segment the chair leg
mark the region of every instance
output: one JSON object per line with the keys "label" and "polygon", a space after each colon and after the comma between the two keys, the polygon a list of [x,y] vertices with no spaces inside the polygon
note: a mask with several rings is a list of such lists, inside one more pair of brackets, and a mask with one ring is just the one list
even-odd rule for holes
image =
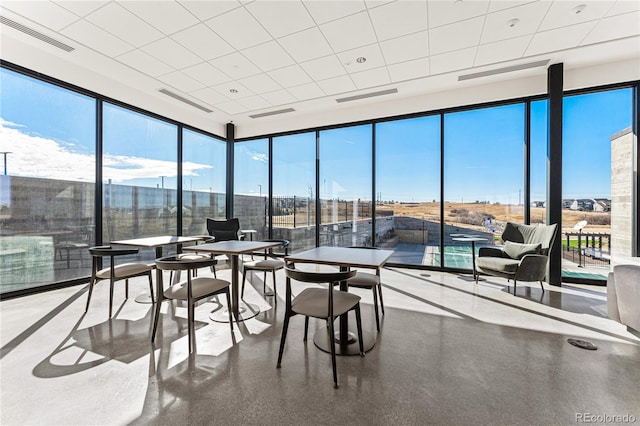
{"label": "chair leg", "polygon": [[276,277],[276,272],[275,268],[272,272],[273,281],[272,281],[274,297],[274,303],[277,303],[277,296]]}
{"label": "chair leg", "polygon": [[[232,309],[228,309],[229,315],[229,321],[231,329],[232,334],[233,332],[233,316]],[[227,306],[230,307],[231,307],[231,302],[230,293],[228,288],[227,286],[226,292]]]}
{"label": "chair leg", "polygon": [[517,282],[515,278],[514,280],[514,289],[513,294],[515,297],[516,293],[516,282]]}
{"label": "chair leg", "polygon": [[[241,289],[241,293],[240,298],[243,299],[244,295],[245,284],[247,271],[244,267],[243,269],[243,276]],[[231,306],[230,304],[229,306]]]}
{"label": "chair leg", "polygon": [[303,341],[307,342],[308,333],[309,316],[305,316],[305,317],[304,336]]}
{"label": "chair leg", "polygon": [[153,288],[152,279],[152,275],[151,270],[148,275],[149,281],[150,295],[151,293],[152,304],[155,300],[155,297]]}
{"label": "chair leg", "polygon": [[[188,311],[187,310],[188,320],[188,342],[189,354],[193,353],[194,349],[193,347],[194,345],[195,332],[194,331],[194,304],[192,298],[188,298],[187,302],[188,306],[187,305]],[[188,274],[191,271],[187,271]]]}
{"label": "chair leg", "polygon": [[385,315],[384,305],[383,301],[382,290],[382,284],[376,287],[378,287],[379,298],[381,310],[383,315]]}
{"label": "chair leg", "polygon": [[158,300],[156,300],[155,307],[155,312],[153,325],[152,338],[152,342],[154,342],[157,330],[158,323],[160,314],[161,302],[162,302],[161,297],[162,296],[158,295]]}
{"label": "chair leg", "polygon": [[287,312],[285,315],[282,332],[278,358],[277,363],[277,368],[281,368],[281,362],[283,354],[284,347],[287,334],[290,317]]}
{"label": "chair leg", "polygon": [[125,299],[128,299],[129,295],[129,279],[125,279]]}
{"label": "chair leg", "polygon": [[336,357],[335,342],[333,341],[334,331],[334,318],[328,318],[329,322],[329,337],[331,353],[332,363],[332,368],[334,384],[334,388],[338,388],[337,375],[336,361]]}
{"label": "chair leg", "polygon": [[379,317],[378,302],[377,291],[375,285],[373,288],[372,286],[375,316],[376,322],[377,332],[380,332]]}
{"label": "chair leg", "polygon": [[266,292],[266,279],[267,271],[265,270],[263,274],[263,296]]}
{"label": "chair leg", "polygon": [[361,319],[360,304],[359,306],[359,302],[355,309],[356,321],[358,336],[360,355],[360,356],[364,356],[365,355],[364,351],[363,340],[362,326]]}
{"label": "chair leg", "polygon": [[110,281],[110,290],[109,309],[109,318],[111,318],[112,314],[113,299],[114,285],[114,279],[113,274],[111,274]]}
{"label": "chair leg", "polygon": [[85,309],[85,313],[89,311],[88,310],[91,298],[94,285],[96,280],[95,277],[92,277],[89,284],[89,288],[87,301]]}
{"label": "chair leg", "polygon": [[540,281],[541,288],[543,293],[545,292],[544,285],[543,287],[543,283],[544,282]]}

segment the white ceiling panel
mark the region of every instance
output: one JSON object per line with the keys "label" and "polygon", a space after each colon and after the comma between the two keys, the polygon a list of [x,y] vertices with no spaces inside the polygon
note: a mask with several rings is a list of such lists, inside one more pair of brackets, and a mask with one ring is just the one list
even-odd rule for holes
{"label": "white ceiling panel", "polygon": [[400,1],[387,4],[368,11],[374,26],[376,35],[379,41],[385,40],[425,30],[427,29],[427,3],[416,1]]}
{"label": "white ceiling panel", "polygon": [[596,25],[596,22],[587,22],[581,24],[537,33],[534,35],[529,46],[526,51],[526,56],[541,54],[554,51],[576,47]]}
{"label": "white ceiling panel", "polygon": [[248,109],[236,101],[230,101],[222,103],[216,105],[220,110],[230,115],[238,114],[243,113],[248,111]]}
{"label": "white ceiling panel", "polygon": [[236,49],[241,50],[270,40],[271,36],[253,17],[245,8],[238,8],[219,16],[209,19],[206,23],[211,29],[223,38],[232,46]]}
{"label": "white ceiling panel", "polygon": [[215,1],[191,0],[184,1],[180,1],[180,3],[201,21],[205,21],[211,18],[215,17],[232,10],[241,7],[241,4],[237,1],[233,0]]}
{"label": "white ceiling panel", "polygon": [[228,97],[223,95],[219,92],[211,88],[206,88],[197,90],[190,93],[190,95],[205,102],[209,105],[216,105],[220,103],[226,102],[230,100]]}
{"label": "white ceiling panel", "polygon": [[256,110],[271,107],[272,105],[260,96],[253,96],[241,99],[236,101],[243,106],[248,110]]}
{"label": "white ceiling panel", "polygon": [[[372,45],[361,47],[353,50],[342,52],[337,55],[339,59],[348,73],[360,72],[366,70],[380,67],[385,65],[384,58],[378,44],[372,44]],[[358,61],[359,58],[364,58],[365,62],[359,63]]]}
{"label": "white ceiling panel", "polygon": [[162,33],[145,22],[121,6],[115,3],[110,3],[105,6],[88,15],[86,18],[94,24],[116,36],[138,47],[164,37]]}
{"label": "white ceiling panel", "polygon": [[195,17],[189,11],[172,0],[152,1],[147,0],[143,1],[122,1],[120,4],[157,29],[165,34],[169,35],[188,27],[196,24],[200,21]]}
{"label": "white ceiling panel", "polygon": [[365,5],[363,1],[359,0],[346,1],[342,0],[332,1],[334,0],[318,0],[314,1],[306,1],[303,3],[312,16],[317,24],[321,24],[339,19],[365,10]]}
{"label": "white ceiling panel", "polygon": [[626,37],[637,36],[640,32],[640,12],[634,12],[602,19],[593,30],[583,41],[581,45],[596,43]]}
{"label": "white ceiling panel", "polygon": [[462,69],[472,68],[477,49],[474,47],[460,50],[439,55],[430,56],[430,71],[432,75],[455,71]]}
{"label": "white ceiling panel", "polygon": [[318,86],[329,96],[349,92],[357,89],[351,78],[348,76],[341,76],[330,79],[322,81],[317,82]]}
{"label": "white ceiling panel", "polygon": [[526,35],[524,36],[518,37],[493,43],[485,44],[478,47],[474,63],[475,66],[479,66],[506,61],[510,59],[519,58],[524,54],[525,50],[531,41],[532,35]]}
{"label": "white ceiling panel", "polygon": [[478,41],[482,32],[485,17],[479,17],[435,28],[429,30],[429,34],[430,54],[435,55],[446,52],[453,51],[478,45]]}
{"label": "white ceiling panel", "polygon": [[562,1],[560,2],[554,2],[549,9],[541,24],[537,30],[542,31],[583,23],[589,21],[598,20],[603,17],[614,3],[603,1],[592,1],[588,2],[582,1]]}
{"label": "white ceiling panel", "polygon": [[295,102],[296,100],[294,96],[290,94],[287,90],[280,90],[276,91],[265,93],[261,95],[264,99],[271,103],[273,106],[282,105]]}
{"label": "white ceiling panel", "polygon": [[380,44],[386,64],[392,64],[420,58],[428,56],[429,50],[428,39],[428,35],[427,31],[417,33],[381,42]]}
{"label": "white ceiling panel", "polygon": [[309,29],[278,39],[278,43],[287,51],[292,58],[298,62],[303,62],[332,54],[333,51],[324,37],[318,28],[314,27]]}
{"label": "white ceiling panel", "polygon": [[270,2],[261,2],[259,1],[250,3],[246,6],[249,11],[273,37],[277,38],[297,32],[315,26],[315,23],[301,2],[289,0],[290,1]]}
{"label": "white ceiling panel", "polygon": [[140,50],[136,50],[117,56],[117,60],[143,73],[154,77],[174,71],[174,69],[150,55]]}
{"label": "white ceiling panel", "polygon": [[390,77],[393,82],[399,82],[423,77],[430,75],[430,65],[428,57],[415,60],[391,65],[387,66]]}
{"label": "white ceiling panel", "polygon": [[[483,44],[534,33],[540,25],[551,4],[550,2],[545,1],[541,2],[531,3],[516,7],[488,14],[486,20],[481,40]],[[518,20],[512,27],[513,20]]]}
{"label": "white ceiling panel", "polygon": [[[490,1],[479,1],[434,1],[428,2],[428,17],[429,27],[433,28],[476,17],[483,15],[487,12]],[[501,1],[497,3],[510,3]]]}
{"label": "white ceiling panel", "polygon": [[324,34],[334,51],[339,52],[370,44],[377,42],[375,34],[367,13],[362,12],[341,19],[324,24],[320,27],[323,34]]}
{"label": "white ceiling panel", "polygon": [[85,20],[79,20],[62,30],[61,33],[73,40],[81,40],[84,45],[110,57],[114,57],[133,50],[133,46],[107,32],[100,28]]}
{"label": "white ceiling panel", "polygon": [[540,0],[491,0],[488,11],[489,13],[512,8],[525,4],[534,2]]}
{"label": "white ceiling panel", "polygon": [[94,0],[90,1],[82,0],[61,0],[53,2],[74,13],[79,16],[83,17],[94,11],[99,8],[108,3],[108,1],[104,1]]}
{"label": "white ceiling panel", "polygon": [[203,59],[209,60],[235,52],[236,50],[204,24],[199,24],[172,35],[171,38],[192,51]]}
{"label": "white ceiling panel", "polygon": [[631,12],[640,10],[640,1],[634,0],[619,0],[615,2],[615,3],[607,13],[606,16],[612,16]]}
{"label": "white ceiling panel", "polygon": [[237,100],[251,96],[256,94],[236,81],[232,81],[211,87],[217,91],[221,94],[226,96],[233,100]]}
{"label": "white ceiling panel", "polygon": [[53,30],[58,31],[79,19],[77,15],[62,7],[54,3],[47,1],[32,1],[28,0],[16,1],[3,1],[1,2],[2,6],[22,16],[38,23]]}
{"label": "white ceiling panel", "polygon": [[284,88],[289,87],[296,86],[312,82],[312,80],[308,74],[298,65],[294,65],[280,69],[271,71],[267,74]]}
{"label": "white ceiling panel", "polygon": [[241,84],[257,94],[274,91],[282,89],[282,87],[266,74],[259,74],[257,75],[238,80]]}
{"label": "white ceiling panel", "polygon": [[356,73],[350,75],[352,79],[358,89],[362,89],[385,85],[391,82],[388,71],[386,67],[382,67],[374,69]]}
{"label": "white ceiling panel", "polygon": [[346,74],[345,68],[335,54],[330,56],[317,59],[300,64],[304,71],[314,80],[322,80]]}
{"label": "white ceiling panel", "polygon": [[275,69],[282,68],[294,64],[294,61],[278,43],[274,41],[265,43],[246,49],[241,52],[244,56],[264,71],[269,71]]}
{"label": "white ceiling panel", "polygon": [[207,62],[206,62],[182,69],[185,74],[207,86],[214,86],[231,80],[232,79]]}
{"label": "white ceiling panel", "polygon": [[179,71],[175,71],[158,77],[157,78],[161,81],[185,93],[204,88],[206,86],[183,73]]}
{"label": "white ceiling panel", "polygon": [[325,94],[319,86],[315,83],[310,83],[302,85],[288,88],[287,90],[299,101],[306,100],[323,97]]}
{"label": "white ceiling panel", "polygon": [[235,53],[211,60],[210,63],[226,74],[235,79],[243,78],[260,73],[261,70],[239,53]]}
{"label": "white ceiling panel", "polygon": [[178,69],[185,68],[202,62],[203,60],[198,56],[188,50],[170,38],[167,37],[151,43],[143,47],[142,50],[160,60],[172,66],[173,68]]}

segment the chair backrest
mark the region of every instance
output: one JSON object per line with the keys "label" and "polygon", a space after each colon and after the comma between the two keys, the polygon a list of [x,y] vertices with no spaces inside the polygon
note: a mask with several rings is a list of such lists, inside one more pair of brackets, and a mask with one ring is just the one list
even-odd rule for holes
{"label": "chair backrest", "polygon": [[348,279],[356,275],[356,271],[347,271],[325,272],[311,272],[294,269],[287,266],[285,269],[286,276],[297,281],[312,283],[334,283],[348,280]]}
{"label": "chair backrest", "polygon": [[155,260],[156,268],[160,270],[169,270],[169,271],[198,269],[211,266],[215,264],[215,259],[188,259],[182,258],[177,255],[170,255]]}
{"label": "chair backrest", "polygon": [[548,255],[549,250],[553,243],[557,232],[557,224],[545,225],[530,225],[507,222],[502,237],[503,241],[508,241],[526,244],[541,244],[541,254]]}
{"label": "chair backrest", "polygon": [[227,220],[216,220],[209,218],[206,219],[207,224],[207,228],[209,235],[213,236],[216,242],[223,241],[238,240],[238,233],[240,229],[239,219],[235,218]]}
{"label": "chair backrest", "polygon": [[90,253],[93,257],[112,257],[126,255],[137,254],[140,250],[137,248],[114,248],[111,246],[95,246],[88,249]]}
{"label": "chair backrest", "polygon": [[[284,249],[284,255],[287,256],[288,254],[288,247],[290,243],[290,241],[285,239],[265,239],[264,242],[279,242]],[[267,252],[268,250],[271,254],[274,249],[268,249]],[[277,246],[276,249],[278,248]]]}

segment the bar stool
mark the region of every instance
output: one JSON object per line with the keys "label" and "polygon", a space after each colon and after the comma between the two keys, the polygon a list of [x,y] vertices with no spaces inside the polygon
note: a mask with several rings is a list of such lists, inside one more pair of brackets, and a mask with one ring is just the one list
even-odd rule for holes
{"label": "bar stool", "polygon": [[[228,307],[232,306],[229,291],[230,282],[228,281],[207,277],[192,277],[192,271],[196,269],[212,266],[216,260],[211,258],[203,259],[193,259],[181,258],[178,254],[157,259],[155,262],[156,266],[159,270],[178,271],[186,271],[186,280],[173,285],[164,291],[164,298],[171,300],[182,300],[187,302],[188,324],[188,331],[189,353],[193,352],[195,348],[195,306],[198,301],[211,296],[226,293]],[[155,341],[156,332],[160,314],[161,296],[160,296],[156,305],[151,341]],[[231,309],[229,309],[229,323],[233,334],[233,325]]]}
{"label": "bar stool", "polygon": [[[110,279],[109,317],[112,317],[113,293],[115,281],[125,279],[125,298],[128,298],[128,279],[134,277],[147,275],[149,280],[149,284],[152,300],[154,296],[152,280],[152,272],[154,266],[146,263],[138,262],[115,265],[115,257],[134,254],[138,254],[138,248],[114,248],[110,246],[96,246],[88,249],[92,257],[92,274],[90,282],[85,314],[88,310],[94,285],[100,280]],[[110,267],[98,270],[98,260],[105,257],[109,257],[110,261]]]}

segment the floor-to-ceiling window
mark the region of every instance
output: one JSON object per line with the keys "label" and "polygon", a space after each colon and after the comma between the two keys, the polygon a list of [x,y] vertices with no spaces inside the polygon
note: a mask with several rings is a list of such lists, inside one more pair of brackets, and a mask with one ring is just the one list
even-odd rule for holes
{"label": "floor-to-ceiling window", "polygon": [[239,218],[241,229],[256,231],[254,235],[250,234],[245,238],[264,239],[268,237],[268,209],[269,187],[269,139],[259,139],[250,141],[234,143],[234,216]]}
{"label": "floor-to-ceiling window", "polygon": [[226,142],[194,131],[183,129],[183,156],[182,173],[183,203],[183,235],[207,235],[206,219],[211,218],[221,220],[226,217]]}
{"label": "floor-to-ceiling window", "polygon": [[273,189],[272,210],[272,233],[274,238],[284,238],[290,241],[289,252],[294,252],[315,247],[316,213],[316,141],[315,132],[273,137],[272,146]]}
{"label": "floor-to-ceiling window", "polygon": [[107,242],[115,240],[162,235],[177,235],[177,126],[105,102],[103,110],[103,241]]}
{"label": "floor-to-ceiling window", "polygon": [[390,262],[421,265],[440,266],[440,226],[440,115],[390,121],[376,124],[375,140],[376,144],[376,232],[377,246],[395,250]]}
{"label": "floor-to-ceiling window", "polygon": [[548,114],[548,100],[535,101],[530,103],[530,207],[530,224],[546,224],[547,174]]}
{"label": "floor-to-ceiling window", "polygon": [[5,69],[1,69],[0,112],[0,261],[0,292],[16,291],[89,275],[91,264],[87,249],[93,243],[94,217],[94,204],[96,165],[95,154],[96,100]]}
{"label": "floor-to-ceiling window", "polygon": [[495,239],[499,239],[506,221],[523,223],[525,112],[523,103],[444,114],[444,232],[445,250],[443,254],[445,267],[472,269],[471,243],[463,238],[470,236],[485,239],[475,244],[476,251],[483,244],[493,244]]}
{"label": "floor-to-ceiling window", "polygon": [[372,125],[361,125],[322,131],[319,138],[320,180],[321,222],[319,245],[324,246],[348,246],[373,245],[372,224]]}

